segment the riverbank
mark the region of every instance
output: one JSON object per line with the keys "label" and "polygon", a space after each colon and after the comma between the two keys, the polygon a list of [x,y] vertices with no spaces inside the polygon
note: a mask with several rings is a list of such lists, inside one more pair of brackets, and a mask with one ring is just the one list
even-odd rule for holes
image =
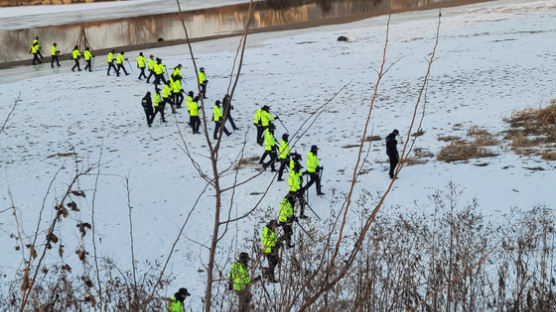
{"label": "riverbank", "polygon": [[[141,17],[113,19],[100,22],[83,22],[61,26],[51,26],[12,31],[0,32],[0,43],[9,44],[14,48],[0,52],[0,69],[30,64],[31,60],[27,46],[34,36],[39,35],[44,45],[49,46],[49,41],[56,41],[61,52],[61,60],[70,59],[70,52],[76,43],[83,49],[85,45],[90,47],[95,55],[103,55],[112,49],[128,51],[182,44],[186,42],[178,12]],[[379,2],[372,6],[354,8],[351,0],[334,1],[325,13],[318,4],[313,3],[278,11],[260,3],[257,6],[250,27],[250,33],[254,33],[298,29],[352,22],[375,16],[387,14],[388,10],[385,3]],[[188,28],[189,36],[192,42],[216,39],[240,35],[248,18],[248,3],[208,8],[185,12],[183,17]],[[457,0],[438,3],[416,5],[407,3],[393,6],[392,13],[463,5],[484,2],[490,0]],[[224,0],[219,0],[213,3],[209,2],[204,5],[216,5]],[[60,31],[64,32],[64,39],[59,38]],[[49,62],[51,58],[47,57],[43,60]]]}

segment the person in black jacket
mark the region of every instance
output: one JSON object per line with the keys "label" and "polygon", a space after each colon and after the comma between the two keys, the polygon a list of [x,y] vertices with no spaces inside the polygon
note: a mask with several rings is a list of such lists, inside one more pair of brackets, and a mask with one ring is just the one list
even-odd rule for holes
{"label": "person in black jacket", "polygon": [[151,127],[152,122],[154,118],[154,114],[151,97],[151,93],[147,91],[146,96],[142,98],[142,105],[144,109],[148,126],[149,127]]}
{"label": "person in black jacket", "polygon": [[394,177],[394,171],[398,163],[399,157],[397,149],[397,144],[396,137],[399,133],[397,129],[394,129],[393,132],[386,137],[386,152],[389,158],[390,166],[389,175],[392,180]]}
{"label": "person in black jacket", "polygon": [[233,118],[231,115],[231,110],[235,109],[234,108],[232,104],[231,106],[231,96],[228,94],[226,94],[223,99],[222,101],[223,107],[223,115],[226,116],[226,121],[230,123],[234,131],[235,130],[239,130],[239,129],[234,122]]}

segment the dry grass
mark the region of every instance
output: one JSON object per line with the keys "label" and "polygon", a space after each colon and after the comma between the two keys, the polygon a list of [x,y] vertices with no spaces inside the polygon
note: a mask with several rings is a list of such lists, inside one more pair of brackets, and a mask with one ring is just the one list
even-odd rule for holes
{"label": "dry grass", "polygon": [[439,134],[438,139],[440,141],[448,142],[455,141],[461,141],[461,137],[455,136],[440,136]]}
{"label": "dry grass", "polygon": [[437,156],[437,160],[448,162],[471,159],[489,157],[497,156],[497,154],[490,151],[477,145],[473,142],[458,141],[454,141],[441,149]]}
{"label": "dry grass", "polygon": [[247,167],[252,166],[257,166],[258,164],[259,157],[257,156],[251,156],[253,157],[244,158],[240,159],[234,166],[235,171],[236,170]]}
{"label": "dry grass", "polygon": [[373,135],[371,136],[367,136],[365,139],[366,142],[379,141],[383,139],[379,136],[377,135]]}
{"label": "dry grass", "polygon": [[428,150],[420,147],[417,147],[413,149],[413,151],[415,155],[415,157],[420,158],[430,158],[434,157],[434,154]]}
{"label": "dry grass", "polygon": [[544,160],[556,161],[556,151],[546,151],[548,152],[543,152],[541,158]]}
{"label": "dry grass", "polygon": [[416,157],[408,156],[405,160],[404,164],[408,166],[424,164],[428,162],[426,159],[424,159]]}
{"label": "dry grass", "polygon": [[426,132],[422,129],[419,129],[411,135],[414,137],[416,137],[421,136]]}
{"label": "dry grass", "polygon": [[552,155],[554,152],[547,152],[541,153],[540,151],[550,146],[551,144],[556,142],[556,100],[553,99],[548,107],[536,109],[528,108],[521,111],[513,112],[511,118],[504,120],[510,124],[510,129],[506,133],[505,139],[511,140],[511,148],[515,153],[525,155],[541,155],[542,159],[547,160],[556,160]]}
{"label": "dry grass", "polygon": [[491,134],[485,129],[476,125],[473,125],[468,129],[467,134],[469,136],[490,136]]}

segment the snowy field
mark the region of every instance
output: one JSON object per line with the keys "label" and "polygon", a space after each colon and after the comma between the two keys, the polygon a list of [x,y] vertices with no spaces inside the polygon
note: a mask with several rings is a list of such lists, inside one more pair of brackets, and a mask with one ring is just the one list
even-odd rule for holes
{"label": "snowy field", "polygon": [[[193,155],[206,172],[211,172],[207,158],[208,150],[203,136],[193,135],[185,123],[189,118],[183,108],[174,117],[167,106],[168,124],[159,124],[158,116],[152,128],[147,128],[140,100],[153,87],[137,79],[137,68],[130,76],[106,77],[105,55],[96,59],[94,72],[71,73],[71,62],[63,62],[61,69],[51,69],[49,64],[2,71],[0,122],[4,120],[20,91],[22,99],[0,136],[0,202],[1,272],[7,272],[9,278],[21,267],[20,254],[12,248],[17,244],[9,235],[16,232],[8,191],[9,186],[26,235],[33,235],[41,205],[51,180],[61,167],[48,197],[41,230],[45,230],[48,219],[54,216],[53,199],[63,193],[74,171],[73,158],[56,155],[76,151],[81,166],[94,166],[102,153],[95,214],[99,256],[113,258],[123,268],[129,267],[128,208],[124,177],[129,176],[135,233],[135,250],[137,259],[161,259],[168,251],[197,196],[205,185],[182,150],[179,127]],[[262,155],[263,149],[255,143],[252,121],[256,109],[266,103],[293,133],[307,117],[345,84],[349,83],[295,147],[305,158],[311,144],[318,144],[320,162],[324,166],[323,197],[316,197],[314,188],[310,188],[310,204],[324,220],[339,213],[341,200],[348,190],[357,149],[347,147],[358,143],[383,51],[386,17],[378,17],[354,23],[291,31],[257,34],[249,37],[241,78],[235,93],[233,115],[241,130],[223,138],[220,168],[228,168],[241,150],[244,134],[248,131],[244,158]],[[482,126],[501,140],[507,124],[502,120],[516,110],[544,105],[556,97],[556,0],[538,1],[500,1],[447,9],[442,12],[441,37],[427,93],[426,115],[423,124],[424,135],[418,138],[416,146],[436,153],[448,143],[437,140],[439,136],[464,136],[471,125]],[[446,164],[432,158],[426,164],[404,167],[380,214],[384,215],[417,209],[426,212],[430,207],[428,196],[452,181],[460,187],[465,201],[476,198],[482,213],[493,220],[516,207],[527,209],[538,203],[553,207],[556,200],[556,163],[514,154],[509,148],[509,142],[503,142],[494,149],[500,156]],[[433,48],[438,10],[398,14],[392,17],[388,50],[388,63],[396,62],[383,78],[370,126],[373,134],[383,138],[395,128],[399,129],[404,141],[419,88],[426,70],[425,58]],[[214,197],[210,187],[193,213],[178,244],[170,269],[176,279],[167,293],[171,296],[176,286],[185,285],[193,295],[190,304],[197,311],[204,292],[206,253],[202,245],[209,244],[212,231]],[[217,264],[226,271],[239,252],[249,247],[254,231],[258,236],[268,218],[278,216],[280,201],[287,192],[287,182],[274,181],[270,190],[254,213],[232,226],[217,253]],[[193,44],[198,66],[205,67],[209,81],[206,104],[209,117],[214,102],[225,94],[238,37]],[[355,198],[364,190],[373,194],[384,191],[389,182],[384,144],[382,140],[371,143],[365,174],[360,176]],[[239,216],[255,206],[265,189],[275,177],[268,172],[237,188],[230,216]],[[89,204],[63,222],[55,233],[67,240],[80,241],[73,218],[90,222],[94,174],[80,181],[79,187],[86,191]],[[169,67],[184,64],[185,90],[194,90],[193,72],[186,46],[175,46],[142,52],[160,56]],[[238,171],[240,181],[257,173],[259,168],[249,166]],[[229,170],[223,177],[224,188],[233,184],[234,172]],[[357,41],[349,43],[335,41],[338,35],[354,35]],[[318,229],[321,223],[314,217],[303,223],[307,228]],[[349,215],[354,229],[359,225],[356,212]],[[224,202],[226,215],[231,193],[227,191]],[[277,122],[277,139],[286,130]],[[53,261],[59,257],[53,251],[46,259]],[[132,64],[137,53],[131,51],[128,56]],[[71,262],[75,255],[69,251],[66,256]],[[207,125],[212,135],[213,122]],[[376,202],[368,202],[371,210]]]}

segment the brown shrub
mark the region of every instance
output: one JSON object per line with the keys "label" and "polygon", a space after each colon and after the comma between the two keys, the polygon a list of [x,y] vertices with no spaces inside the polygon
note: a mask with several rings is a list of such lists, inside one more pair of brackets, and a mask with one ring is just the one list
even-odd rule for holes
{"label": "brown shrub", "polygon": [[467,134],[469,136],[490,136],[491,134],[485,129],[476,125],[473,125],[468,129]]}
{"label": "brown shrub", "polygon": [[556,161],[556,151],[546,151],[548,152],[543,152],[541,157],[543,160]]}
{"label": "brown shrub", "polygon": [[420,147],[417,147],[413,149],[413,151],[415,155],[415,157],[420,158],[430,158],[434,157],[434,154],[428,150]]}
{"label": "brown shrub", "polygon": [[234,166],[235,171],[236,170],[250,166],[254,166],[258,165],[259,156],[253,156],[252,157],[244,158],[240,159]]}
{"label": "brown shrub", "polygon": [[424,164],[428,162],[427,160],[415,157],[409,156],[405,159],[404,163],[405,165],[410,166],[415,165]]}
{"label": "brown shrub", "polygon": [[462,141],[454,141],[441,149],[437,156],[437,160],[448,162],[456,161],[461,160],[466,160],[475,158],[492,157],[498,155],[486,149],[482,148],[477,145],[473,143]]}
{"label": "brown shrub", "polygon": [[499,142],[498,141],[496,138],[489,136],[480,135],[476,135],[474,141],[475,145],[480,146],[493,146],[498,145]]}
{"label": "brown shrub", "polygon": [[377,135],[373,135],[371,136],[367,136],[365,139],[366,142],[377,141],[379,141],[383,139],[379,136]]}
{"label": "brown shrub", "polygon": [[422,136],[425,133],[424,130],[420,129],[419,129],[411,135],[414,137]]}
{"label": "brown shrub", "polygon": [[460,137],[454,136],[440,136],[439,134],[438,139],[439,141],[443,141],[447,142],[454,141],[460,141],[461,139]]}

